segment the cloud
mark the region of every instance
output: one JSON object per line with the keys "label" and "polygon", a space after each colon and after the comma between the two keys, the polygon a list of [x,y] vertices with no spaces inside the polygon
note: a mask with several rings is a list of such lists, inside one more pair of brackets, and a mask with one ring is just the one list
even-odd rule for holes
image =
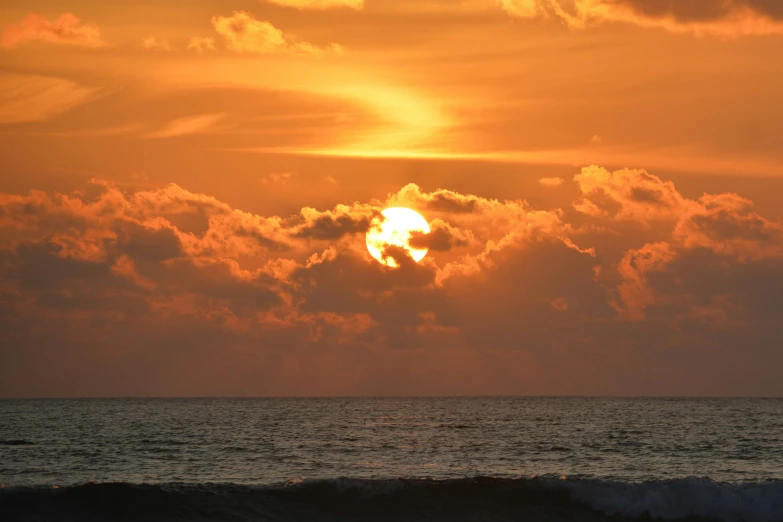
{"label": "cloud", "polygon": [[[71,193],[35,191],[28,194],[0,194],[0,395],[215,394],[575,393],[582,394],[780,393],[779,321],[783,315],[783,225],[753,211],[752,201],[732,193],[685,197],[672,183],[640,169],[607,170],[592,165],[576,175],[578,209],[594,208],[588,215],[557,209],[537,209],[522,200],[499,200],[442,188],[430,192],[410,183],[378,200],[338,203],[330,208],[303,208],[289,216],[259,215],[176,185],[144,190],[124,190],[102,181]],[[433,252],[417,264],[404,249],[388,248],[399,268],[379,264],[366,250],[363,232],[382,208],[403,204],[419,210],[429,220],[432,233],[411,238]],[[95,372],[114,373],[118,367],[129,373],[126,380],[95,380]],[[723,379],[741,364],[749,378]],[[703,360],[719,352],[723,360],[704,368]]]}
{"label": "cloud", "polygon": [[230,16],[216,16],[212,18],[212,23],[217,33],[224,37],[227,49],[240,53],[273,54],[319,55],[325,52],[341,52],[341,47],[336,44],[331,44],[325,47],[320,47],[300,39],[294,35],[284,33],[267,21],[258,20],[251,14],[244,11],[236,11]]}
{"label": "cloud", "polygon": [[413,232],[408,243],[413,247],[418,248],[425,248],[435,251],[439,251],[446,252],[459,247],[465,247],[476,243],[477,241],[470,230],[461,230],[440,219],[435,219],[430,223],[431,233]]}
{"label": "cloud", "polygon": [[296,175],[295,173],[291,172],[283,172],[281,173],[275,172],[263,176],[260,180],[263,185],[283,185],[287,184],[290,179]]}
{"label": "cloud", "polygon": [[367,233],[375,211],[357,215],[351,212],[345,212],[339,207],[336,212],[326,212],[322,213],[312,208],[304,208],[301,213],[306,222],[296,232],[296,237],[332,241],[339,239],[347,235]]}
{"label": "cloud", "polygon": [[[671,182],[665,182],[643,171],[626,169],[612,173],[589,166],[579,177],[581,181],[591,180],[581,188],[592,193],[596,190],[595,182],[603,186],[601,190],[620,207],[611,219],[632,220],[645,225],[651,219],[665,220],[671,227],[666,240],[649,243],[627,251],[618,265],[618,272],[622,280],[618,288],[619,300],[615,306],[624,317],[637,320],[645,318],[650,308],[675,310],[679,319],[709,312],[709,316],[722,316],[727,324],[731,315],[743,308],[732,303],[745,301],[747,289],[740,286],[719,292],[714,289],[726,286],[720,277],[729,277],[737,270],[742,272],[755,265],[783,265],[783,225],[751,211],[752,202],[735,194],[706,194],[697,200],[691,200],[679,194]],[[708,285],[703,284],[706,277],[715,279]],[[666,317],[671,321],[673,311]]]}
{"label": "cloud", "polygon": [[193,50],[199,53],[202,53],[206,51],[215,51],[216,47],[214,38],[208,37],[192,37],[189,41],[187,47],[188,50]]}
{"label": "cloud", "polygon": [[623,280],[618,289],[621,300],[625,307],[622,311],[627,317],[635,319],[644,318],[643,312],[645,308],[654,303],[659,299],[650,285],[647,276],[649,272],[663,270],[674,259],[676,255],[671,246],[665,242],[647,244],[638,249],[632,249],[627,252],[618,266],[618,270]]}
{"label": "cloud", "polygon": [[96,48],[106,46],[106,42],[101,37],[100,29],[96,25],[88,23],[82,23],[78,17],[71,13],[64,13],[52,22],[37,14],[30,13],[26,18],[8,28],[0,41],[0,47],[11,48],[32,41],[39,41],[56,44],[70,45]]}
{"label": "cloud", "polygon": [[674,238],[681,242],[685,248],[707,248],[717,253],[737,256],[744,260],[777,257],[783,257],[783,224],[769,220],[758,214],[750,211],[752,202],[735,194],[703,195],[690,210],[681,217],[673,233]]}
{"label": "cloud", "polygon": [[590,199],[584,198],[580,200],[572,203],[572,207],[579,212],[586,215],[594,217],[601,217],[608,216],[609,212],[600,208],[594,203]]}
{"label": "cloud", "polygon": [[52,118],[93,100],[99,96],[100,89],[80,85],[70,80],[46,76],[15,74],[0,74],[0,123],[16,123],[42,121]]}
{"label": "cloud", "polygon": [[126,278],[135,284],[135,285],[145,289],[150,290],[155,287],[155,283],[139,275],[135,267],[135,261],[126,255],[119,255],[116,259],[111,268],[113,274]]}
{"label": "cloud", "polygon": [[337,8],[348,8],[358,10],[364,9],[364,0],[265,0],[269,3],[301,10],[323,10]]}
{"label": "cloud", "polygon": [[497,0],[501,7],[512,16],[524,18],[532,18],[540,16],[547,16],[547,11],[546,6],[547,2],[544,0]]}
{"label": "cloud", "polygon": [[544,187],[557,187],[565,183],[565,179],[558,177],[551,177],[549,178],[540,178],[538,181],[539,184]]}
{"label": "cloud", "polygon": [[705,0],[698,2],[667,0],[574,0],[572,4],[558,0],[497,0],[502,8],[512,16],[523,18],[555,16],[572,28],[584,28],[604,22],[619,22],[635,24],[642,27],[661,28],[674,32],[691,33],[698,36],[734,37],[752,35],[783,34],[783,14],[778,3],[773,0]]}
{"label": "cloud", "polygon": [[756,329],[755,334],[760,334],[783,315],[783,310],[774,296],[782,287],[783,264],[779,254],[772,256],[745,256],[740,252],[733,252],[700,247],[687,247],[676,242],[647,243],[641,248],[629,251],[618,267],[623,279],[618,288],[618,300],[614,305],[622,319],[664,325],[679,331],[688,330],[690,335],[694,335],[694,342],[705,342],[698,334],[711,331],[743,331]]}
{"label": "cloud", "polygon": [[159,130],[148,135],[148,137],[155,138],[165,138],[204,133],[214,130],[217,124],[226,117],[226,113],[211,113],[180,118],[170,121],[166,126]]}
{"label": "cloud", "polygon": [[695,23],[701,23],[732,18],[741,15],[755,15],[773,20],[783,19],[783,11],[775,0],[704,0],[697,2],[685,2],[670,0],[581,0],[581,7],[577,1],[577,10],[590,10],[601,11],[601,6],[610,6],[618,10],[625,9],[646,17],[661,19],[668,18],[682,24]]}
{"label": "cloud", "polygon": [[[675,219],[694,204],[682,196],[675,188],[672,182],[663,180],[643,170],[633,169],[624,169],[612,172],[597,166],[584,167],[574,178],[585,198],[577,204],[576,209],[589,214],[612,214],[616,220],[634,220],[644,222],[652,220],[668,220]],[[600,205],[586,198],[599,198]]]}
{"label": "cloud", "polygon": [[319,212],[315,209],[307,207],[300,210],[300,215],[304,223],[295,229],[294,236],[300,238],[335,241],[347,235],[364,234],[369,230],[371,220],[379,214],[378,210],[368,205],[356,205],[352,207],[344,205],[339,205],[332,211]]}
{"label": "cloud", "polygon": [[142,44],[143,48],[148,50],[167,51],[173,51],[173,48],[169,45],[167,41],[163,40],[159,40],[154,36],[150,35],[142,39]]}
{"label": "cloud", "polygon": [[422,193],[417,185],[413,184],[409,184],[401,189],[393,198],[392,202],[401,205],[415,205],[431,211],[448,213],[467,214],[478,212],[481,205],[487,205],[492,203],[475,196],[469,195],[464,195],[445,189],[439,189],[431,193]]}

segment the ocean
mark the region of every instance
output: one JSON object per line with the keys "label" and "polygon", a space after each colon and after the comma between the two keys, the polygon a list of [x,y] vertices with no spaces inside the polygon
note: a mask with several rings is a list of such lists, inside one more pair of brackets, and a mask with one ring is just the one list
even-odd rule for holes
{"label": "ocean", "polygon": [[488,521],[711,520],[725,522],[783,522],[783,399],[587,398],[449,398],[255,398],[0,400],[0,519],[4,521]]}

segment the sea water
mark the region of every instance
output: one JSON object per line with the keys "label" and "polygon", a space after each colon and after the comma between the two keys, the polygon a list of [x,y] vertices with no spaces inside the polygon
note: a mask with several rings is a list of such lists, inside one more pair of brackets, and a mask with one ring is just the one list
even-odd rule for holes
{"label": "sea water", "polygon": [[591,520],[652,518],[675,520],[690,518],[726,521],[783,521],[783,399],[565,398],[268,398],[1,400],[0,411],[0,520]]}

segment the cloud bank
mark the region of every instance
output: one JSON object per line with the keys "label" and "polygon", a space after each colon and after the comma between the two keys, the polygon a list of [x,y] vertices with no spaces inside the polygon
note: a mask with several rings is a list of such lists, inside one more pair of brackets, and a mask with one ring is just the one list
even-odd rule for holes
{"label": "cloud bank", "polygon": [[[264,216],[243,211],[217,199],[172,185],[153,190],[124,190],[100,180],[76,193],[0,194],[0,395],[182,395],[434,394],[495,393],[574,394],[781,394],[778,322],[783,315],[783,225],[753,212],[751,201],[732,193],[685,197],[669,182],[638,168],[611,171],[592,165],[581,170],[572,180],[581,195],[570,209],[535,209],[523,200],[499,200],[443,189],[428,192],[410,183],[381,201],[341,203],[329,209],[304,208],[290,216]],[[401,205],[416,209],[429,219],[433,233],[412,238],[415,245],[430,248],[429,256],[417,264],[401,249],[388,249],[400,268],[390,268],[375,261],[364,247],[364,233],[382,208]]]}

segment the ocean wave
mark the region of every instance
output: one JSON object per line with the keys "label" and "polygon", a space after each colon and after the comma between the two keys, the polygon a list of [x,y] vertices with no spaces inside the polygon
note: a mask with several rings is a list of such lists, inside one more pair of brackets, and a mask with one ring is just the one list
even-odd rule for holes
{"label": "ocean wave", "polygon": [[718,483],[708,479],[683,479],[630,483],[597,480],[544,478],[506,479],[477,477],[451,480],[412,479],[371,480],[359,479],[293,480],[278,486],[246,486],[227,484],[158,484],[100,483],[66,487],[6,487],[0,490],[0,511],[5,521],[134,521],[138,520],[168,522],[233,520],[238,521],[458,521],[478,520],[490,522],[501,521],[534,520],[545,522],[574,521],[622,521],[641,520],[741,522],[783,522],[783,481],[739,484]]}
{"label": "ocean wave", "polygon": [[12,439],[8,440],[0,440],[0,445],[15,446],[35,445],[34,444],[34,442],[21,439]]}

